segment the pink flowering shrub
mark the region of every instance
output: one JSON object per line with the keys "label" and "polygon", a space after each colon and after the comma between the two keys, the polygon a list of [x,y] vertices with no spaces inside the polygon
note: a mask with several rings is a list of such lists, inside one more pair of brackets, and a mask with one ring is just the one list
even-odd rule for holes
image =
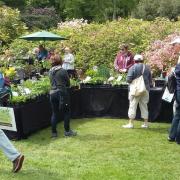
{"label": "pink flowering shrub", "polygon": [[148,51],[146,51],[145,56],[146,59],[152,70],[154,75],[159,75],[162,71],[166,71],[166,72],[172,67],[176,65],[178,57],[178,55],[176,51],[174,46],[170,44],[173,40],[179,37],[180,37],[180,33],[175,33],[168,36],[163,40],[157,40],[152,43]]}

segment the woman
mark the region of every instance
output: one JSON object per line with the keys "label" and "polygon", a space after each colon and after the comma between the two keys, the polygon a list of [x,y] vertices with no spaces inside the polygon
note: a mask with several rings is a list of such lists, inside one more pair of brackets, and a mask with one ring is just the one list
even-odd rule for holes
{"label": "woman", "polygon": [[64,49],[65,53],[63,61],[63,65],[62,67],[66,70],[67,70],[69,77],[75,78],[76,77],[76,73],[74,68],[74,64],[75,60],[74,56],[71,52],[70,48],[68,47],[67,47]]}
{"label": "woman", "polygon": [[50,95],[50,99],[52,110],[51,124],[52,126],[52,137],[57,137],[57,129],[56,129],[58,121],[58,115],[60,111],[63,115],[64,123],[64,128],[65,130],[64,135],[67,136],[75,136],[77,133],[71,130],[70,127],[70,115],[71,117],[70,108],[70,99],[69,95],[68,90],[67,88],[70,86],[70,82],[69,77],[67,71],[62,68],[62,60],[60,56],[56,54],[56,55],[51,57],[50,61],[52,65],[52,67],[50,70],[49,74],[51,86]]}
{"label": "woman", "polygon": [[144,120],[144,125],[143,123],[141,127],[144,128],[148,128],[148,109],[147,105],[149,101],[149,96],[150,86],[152,86],[152,80],[150,68],[147,65],[143,64],[143,59],[142,55],[135,55],[134,60],[135,60],[135,64],[129,69],[127,77],[127,82],[131,84],[133,80],[139,77],[143,74],[144,81],[146,89],[146,90],[142,95],[138,96],[133,96],[129,91],[129,109],[128,111],[129,123],[125,125],[123,125],[123,128],[132,128],[134,127],[133,120],[135,119],[136,115],[137,105],[139,104],[140,109],[141,113],[141,116]]}
{"label": "woman", "polygon": [[131,52],[128,49],[128,45],[124,45],[120,46],[120,53],[119,51],[116,57],[114,62],[114,66],[116,70],[122,73],[125,72],[127,72],[130,67],[134,64],[133,56]]}

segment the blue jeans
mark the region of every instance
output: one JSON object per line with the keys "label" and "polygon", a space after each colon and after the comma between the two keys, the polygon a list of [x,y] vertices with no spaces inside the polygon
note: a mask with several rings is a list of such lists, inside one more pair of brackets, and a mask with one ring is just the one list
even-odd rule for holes
{"label": "blue jeans", "polygon": [[177,91],[176,94],[176,101],[177,103],[174,117],[172,121],[171,127],[170,130],[169,137],[174,140],[176,140],[177,143],[180,143],[180,91]]}
{"label": "blue jeans", "polygon": [[64,128],[67,133],[70,129],[70,117],[71,115],[69,99],[68,101],[66,100],[65,99],[68,99],[69,97],[69,96],[68,92],[65,92],[59,91],[52,94],[50,94],[50,99],[52,111],[51,122],[52,129],[52,133],[57,133],[57,129],[56,129],[58,121],[59,114],[61,113],[62,117],[63,115],[64,124]]}
{"label": "blue jeans", "polygon": [[0,149],[2,150],[9,160],[14,161],[20,154],[15,148],[11,142],[9,140],[2,130],[0,128]]}

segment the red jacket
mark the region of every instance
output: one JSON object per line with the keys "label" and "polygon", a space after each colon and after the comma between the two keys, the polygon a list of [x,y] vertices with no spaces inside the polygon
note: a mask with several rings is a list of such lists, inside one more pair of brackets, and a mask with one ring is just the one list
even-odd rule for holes
{"label": "red jacket", "polygon": [[131,52],[129,52],[126,54],[125,54],[121,52],[119,52],[116,57],[114,62],[114,66],[116,70],[119,70],[117,71],[124,69],[128,70],[134,63],[133,54],[132,56]]}

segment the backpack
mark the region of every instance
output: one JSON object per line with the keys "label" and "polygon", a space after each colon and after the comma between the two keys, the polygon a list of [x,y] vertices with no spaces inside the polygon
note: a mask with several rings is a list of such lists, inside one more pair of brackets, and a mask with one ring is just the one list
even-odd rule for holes
{"label": "backpack", "polygon": [[145,65],[143,65],[143,68],[141,76],[133,80],[131,84],[130,85],[130,90],[129,94],[133,96],[140,96],[146,92],[146,87],[145,85],[143,76],[145,68]]}
{"label": "backpack", "polygon": [[176,76],[174,72],[172,72],[168,77],[167,87],[169,91],[171,94],[175,92],[176,88]]}

